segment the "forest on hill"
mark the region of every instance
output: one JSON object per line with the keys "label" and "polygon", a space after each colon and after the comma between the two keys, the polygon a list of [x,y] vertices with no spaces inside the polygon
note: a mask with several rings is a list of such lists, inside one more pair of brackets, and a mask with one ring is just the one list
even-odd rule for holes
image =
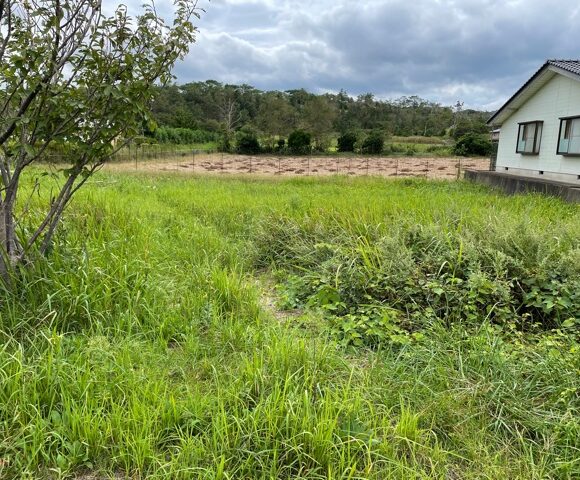
{"label": "forest on hill", "polygon": [[231,85],[210,80],[206,81],[159,87],[151,109],[157,127],[146,129],[145,135],[161,143],[191,144],[195,143],[214,142],[223,150],[241,149],[270,151],[284,149],[293,139],[307,143],[307,148],[321,152],[332,148],[345,151],[364,149],[363,144],[378,138],[380,144],[392,137],[413,137],[416,143],[441,143],[445,138],[449,145],[466,134],[487,137],[490,130],[485,123],[491,112],[462,109],[461,105],[447,106],[432,102],[416,96],[402,97],[392,100],[382,100],[369,93],[353,97],[346,92],[315,94],[302,89],[283,91],[263,91],[248,85]]}

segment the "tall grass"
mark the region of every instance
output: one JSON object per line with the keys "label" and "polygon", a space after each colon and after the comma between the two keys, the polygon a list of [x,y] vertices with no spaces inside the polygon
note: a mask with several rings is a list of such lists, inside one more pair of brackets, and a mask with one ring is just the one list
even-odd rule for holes
{"label": "tall grass", "polygon": [[[568,282],[576,280],[580,218],[576,207],[536,196],[507,198],[471,184],[415,181],[386,182],[374,179],[294,179],[282,181],[100,174],[73,203],[50,257],[23,273],[15,290],[3,293],[0,310],[0,478],[328,478],[373,479],[482,478],[576,478],[580,473],[580,426],[578,325],[575,320],[554,318],[540,328],[523,328],[520,321],[493,322],[479,311],[447,323],[441,309],[426,320],[428,304],[409,316],[397,307],[398,332],[390,321],[374,327],[390,331],[387,337],[355,347],[336,332],[341,321],[360,321],[369,312],[351,311],[352,319],[336,314],[335,303],[363,306],[356,295],[342,298],[345,281],[362,292],[377,279],[423,263],[426,276],[444,259],[443,270],[459,278],[466,262],[473,268],[480,254],[482,268],[504,260],[487,258],[495,250],[520,262],[519,268],[540,279],[553,263]],[[335,288],[341,300],[320,303],[321,279]],[[377,307],[383,297],[371,296],[365,303]],[[283,307],[300,309],[296,316],[277,311]],[[278,297],[278,306],[268,305],[267,297]],[[424,244],[419,252],[403,251]],[[271,292],[271,278],[280,286]]]}

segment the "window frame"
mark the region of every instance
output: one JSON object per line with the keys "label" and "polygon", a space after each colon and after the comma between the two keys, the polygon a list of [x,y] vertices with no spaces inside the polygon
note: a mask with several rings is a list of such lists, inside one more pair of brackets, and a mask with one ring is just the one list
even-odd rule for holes
{"label": "window frame", "polygon": [[[580,115],[574,115],[576,116],[571,116],[558,118],[560,121],[558,138],[557,145],[557,155],[572,157],[580,157],[580,152],[575,152],[569,153],[568,151],[564,152],[560,151],[560,145],[562,138],[562,132],[563,122],[573,121],[576,120],[580,122]],[[566,129],[569,129],[568,124],[567,122]],[[570,129],[571,131],[571,126]]]}
{"label": "window frame", "polygon": [[[541,146],[541,140],[542,138],[544,121],[540,120],[531,121],[518,123],[518,133],[516,143],[516,153],[523,155],[539,155]],[[532,151],[530,152],[523,151],[519,149],[520,145],[520,140],[522,132],[522,128],[533,124],[537,125],[536,126],[534,135],[534,139]],[[538,134],[539,126],[541,126],[541,133],[538,139]]]}

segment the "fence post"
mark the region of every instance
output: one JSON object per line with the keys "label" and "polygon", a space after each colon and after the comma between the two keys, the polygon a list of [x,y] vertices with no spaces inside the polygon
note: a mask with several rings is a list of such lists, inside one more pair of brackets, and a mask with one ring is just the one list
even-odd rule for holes
{"label": "fence post", "polygon": [[278,173],[280,176],[281,170],[281,157],[278,157]]}
{"label": "fence post", "polygon": [[223,174],[224,162],[224,155],[222,151],[221,153],[221,171]]}
{"label": "fence post", "polygon": [[396,157],[396,169],[395,176],[398,177],[399,171],[399,157]]}
{"label": "fence post", "polygon": [[369,173],[369,159],[370,158],[366,157],[366,174],[368,177]]}
{"label": "fence post", "polygon": [[426,165],[425,178],[428,178],[429,168],[429,158],[427,157],[426,161]]}
{"label": "fence post", "polygon": [[252,171],[252,156],[250,156],[249,163],[249,172],[251,175]]}
{"label": "fence post", "polygon": [[459,160],[457,164],[457,180],[459,180],[461,175],[462,161],[461,157],[459,157]]}

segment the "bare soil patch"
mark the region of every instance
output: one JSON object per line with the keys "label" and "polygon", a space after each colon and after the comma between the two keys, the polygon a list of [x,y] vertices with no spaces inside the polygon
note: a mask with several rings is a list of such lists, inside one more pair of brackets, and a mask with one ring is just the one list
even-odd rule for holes
{"label": "bare soil patch", "polygon": [[306,156],[302,157],[276,156],[253,156],[186,153],[162,158],[152,158],[130,162],[113,162],[107,165],[108,169],[116,171],[128,171],[132,170],[156,172],[169,171],[202,174],[252,174],[270,176],[305,176],[312,175],[321,176],[338,175],[361,176],[368,175],[390,177],[418,177],[444,179],[454,179],[462,176],[464,169],[488,170],[489,166],[489,158],[432,157],[326,157]]}

